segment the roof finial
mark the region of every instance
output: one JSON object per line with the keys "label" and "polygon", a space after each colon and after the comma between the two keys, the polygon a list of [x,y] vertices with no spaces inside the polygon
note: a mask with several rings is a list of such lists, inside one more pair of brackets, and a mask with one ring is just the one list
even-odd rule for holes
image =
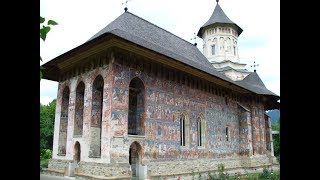
{"label": "roof finial", "polygon": [[216,0],[217,4],[219,1],[220,0]]}
{"label": "roof finial", "polygon": [[197,38],[196,33],[194,33],[194,37],[189,40],[193,40],[194,38],[194,46],[197,46],[196,39]]}
{"label": "roof finial", "polygon": [[127,6],[127,2],[131,0],[126,0],[126,1],[122,3],[122,5],[125,4],[126,5],[124,9],[125,11],[125,13],[128,9]]}
{"label": "roof finial", "polygon": [[251,67],[254,67],[254,72],[256,72],[256,71],[255,67],[258,66],[259,66],[259,64],[255,64],[255,60],[252,66],[251,64]]}

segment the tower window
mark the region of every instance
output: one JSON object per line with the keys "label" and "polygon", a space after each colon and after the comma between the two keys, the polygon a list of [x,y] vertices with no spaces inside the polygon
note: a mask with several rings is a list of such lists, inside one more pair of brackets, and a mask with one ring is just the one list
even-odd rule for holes
{"label": "tower window", "polygon": [[215,45],[212,45],[211,48],[212,55],[215,55]]}
{"label": "tower window", "polygon": [[235,46],[233,47],[234,51],[234,55],[236,55],[236,47]]}

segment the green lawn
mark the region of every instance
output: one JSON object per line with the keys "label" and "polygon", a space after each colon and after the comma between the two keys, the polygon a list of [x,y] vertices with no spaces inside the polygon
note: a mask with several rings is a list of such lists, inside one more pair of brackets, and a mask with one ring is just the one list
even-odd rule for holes
{"label": "green lawn", "polygon": [[264,173],[254,173],[244,174],[236,176],[232,176],[227,179],[230,180],[279,180],[280,178],[280,172],[278,171],[276,171],[271,173],[271,172],[263,174]]}

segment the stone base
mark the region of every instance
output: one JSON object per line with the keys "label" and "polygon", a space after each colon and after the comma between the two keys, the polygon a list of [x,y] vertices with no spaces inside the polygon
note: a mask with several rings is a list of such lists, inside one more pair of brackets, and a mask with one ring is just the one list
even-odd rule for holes
{"label": "stone base", "polygon": [[50,159],[48,163],[48,168],[43,170],[44,175],[45,174],[59,176],[63,176],[67,175],[68,171],[68,168],[69,162],[73,162],[69,160]]}
{"label": "stone base", "polygon": [[77,177],[95,179],[131,179],[131,174],[130,165],[126,163],[110,164],[106,164],[89,162],[80,162],[75,170],[75,176]]}
{"label": "stone base", "polygon": [[203,159],[176,161],[153,162],[147,163],[148,172],[148,176],[151,177],[168,176],[168,177],[172,176],[192,174],[203,173],[213,172],[213,173],[218,171],[218,164],[224,164],[225,170],[230,172],[234,170],[239,171],[242,169],[247,169],[247,170],[273,166],[273,164],[270,160],[266,155],[260,155],[262,156],[242,157],[235,158]]}
{"label": "stone base", "polygon": [[[244,174],[247,173],[255,173],[262,172],[263,168],[271,168],[276,171],[280,169],[280,165],[276,162],[275,162],[273,157],[269,157],[265,155],[256,155],[258,156],[246,157],[227,158],[207,159],[181,160],[174,161],[146,162],[145,161],[144,168],[147,179],[192,179],[200,174],[202,178],[207,178],[211,174],[218,174],[218,165],[223,164],[227,173],[231,175],[238,173]],[[108,164],[88,162],[80,162],[75,169],[74,174],[78,179],[88,179],[92,180],[105,179],[132,179],[132,172],[128,163],[116,163]],[[45,173],[49,173],[53,175],[55,173],[63,176],[68,170],[68,161],[54,160],[49,161],[49,168],[45,170]]]}

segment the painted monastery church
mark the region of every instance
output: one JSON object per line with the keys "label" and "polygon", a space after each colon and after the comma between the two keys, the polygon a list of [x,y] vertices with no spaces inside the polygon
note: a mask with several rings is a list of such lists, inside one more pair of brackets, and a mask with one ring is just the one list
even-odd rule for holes
{"label": "painted monastery church", "polygon": [[260,168],[264,166],[280,167],[273,154],[271,122],[265,111],[280,108],[278,101],[280,97],[266,88],[256,71],[250,72],[245,69],[246,64],[240,63],[238,51],[238,38],[243,31],[239,26],[229,19],[217,3],[211,16],[199,30],[197,36],[203,39],[203,54],[196,46],[126,10],[125,12],[83,44],[55,58],[43,65],[45,79],[59,82],[57,97],[54,131],[53,155],[45,172],[69,176],[73,176],[91,179],[149,179],[159,177],[170,179],[189,179],[193,172],[201,173],[202,177],[211,172],[217,171],[218,164],[224,164],[226,170],[240,171]]}

